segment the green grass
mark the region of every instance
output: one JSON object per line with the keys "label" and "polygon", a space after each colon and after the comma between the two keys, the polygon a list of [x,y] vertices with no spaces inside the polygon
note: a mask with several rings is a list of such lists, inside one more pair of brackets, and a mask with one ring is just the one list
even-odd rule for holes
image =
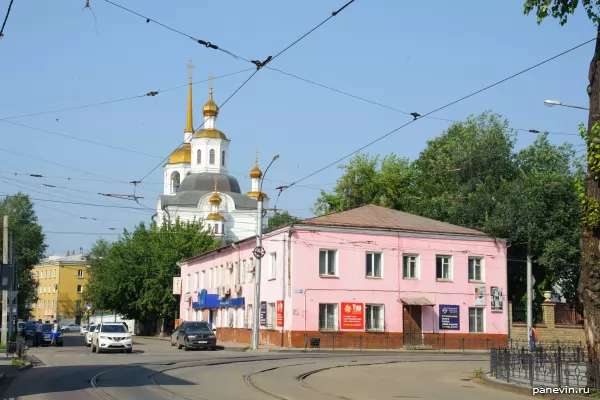
{"label": "green grass", "polygon": [[13,359],[12,361],[12,365],[22,366],[26,364],[27,364],[27,362],[23,360],[19,359]]}
{"label": "green grass", "polygon": [[484,373],[482,368],[480,368],[473,371],[473,377],[476,379],[482,379],[483,373]]}
{"label": "green grass", "polygon": [[242,350],[244,351],[247,351],[251,349],[251,347],[250,346],[246,346],[245,347],[244,346]]}

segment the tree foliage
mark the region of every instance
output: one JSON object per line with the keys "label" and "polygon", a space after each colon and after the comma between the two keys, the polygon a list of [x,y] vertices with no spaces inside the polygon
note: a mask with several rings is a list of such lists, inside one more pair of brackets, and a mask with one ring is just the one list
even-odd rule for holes
{"label": "tree foliage", "polygon": [[282,213],[278,213],[270,217],[268,221],[268,229],[274,229],[287,224],[299,222],[303,219],[291,215],[287,210]]}
{"label": "tree foliage", "polygon": [[[539,24],[546,18],[550,16],[559,20],[561,25],[567,24],[568,16],[574,14],[580,2],[579,0],[525,0],[524,7],[524,14],[529,15],[534,9]],[[581,3],[589,19],[593,21],[594,24],[597,24],[599,20],[600,0],[582,0]]]}
{"label": "tree foliage", "polygon": [[[42,232],[42,227],[39,223],[32,203],[28,195],[20,193],[14,195],[5,197],[0,203],[0,219],[4,215],[9,215],[9,228],[12,233],[13,241],[14,260],[17,267],[18,274],[17,279],[19,291],[19,297],[18,312],[20,316],[27,316],[30,312],[30,304],[36,302],[37,298],[36,289],[33,283],[31,273],[33,268],[43,256],[47,247],[45,243],[45,236]],[[3,236],[0,232],[0,244],[2,244],[3,240]],[[2,246],[0,245],[0,255],[2,252]]]}
{"label": "tree foliage", "polygon": [[312,211],[319,214],[345,210],[367,204],[376,204],[450,223],[483,231],[493,236],[508,239],[509,295],[513,301],[521,301],[525,292],[525,263],[528,241],[532,244],[531,251],[540,300],[542,290],[550,290],[554,284],[571,301],[576,301],[576,286],[579,275],[579,257],[580,210],[576,186],[582,173],[576,162],[575,155],[570,145],[555,146],[548,141],[547,135],[541,134],[532,145],[520,151],[515,152],[515,137],[508,124],[497,115],[487,112],[475,117],[470,117],[464,122],[452,124],[444,133],[427,143],[426,147],[413,162],[390,155],[379,162],[379,158],[360,154],[341,167],[344,171],[332,193],[322,192]]}
{"label": "tree foliage", "polygon": [[110,245],[100,239],[92,249],[92,264],[90,280],[85,293],[86,301],[92,303],[94,310],[110,310],[130,318],[145,322],[161,319],[169,321],[173,320],[177,304],[172,292],[172,278],[180,273],[177,262],[200,254],[218,247],[219,243],[198,222],[184,223],[178,220],[173,224],[152,225],[148,228],[141,222],[132,232],[125,230],[118,240]]}

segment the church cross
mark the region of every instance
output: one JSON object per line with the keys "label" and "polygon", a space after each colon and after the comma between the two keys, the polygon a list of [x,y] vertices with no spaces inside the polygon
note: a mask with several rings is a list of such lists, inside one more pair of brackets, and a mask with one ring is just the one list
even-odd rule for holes
{"label": "church cross", "polygon": [[188,67],[188,71],[190,83],[192,80],[192,78],[194,66],[191,60],[190,60],[187,66]]}
{"label": "church cross", "polygon": [[217,178],[215,175],[214,180],[214,190],[216,193],[217,189]]}
{"label": "church cross", "polygon": [[258,162],[259,151],[257,148],[256,153],[256,162]]}
{"label": "church cross", "polygon": [[212,91],[213,87],[213,81],[215,78],[212,73],[211,73],[208,78],[210,83],[210,88]]}

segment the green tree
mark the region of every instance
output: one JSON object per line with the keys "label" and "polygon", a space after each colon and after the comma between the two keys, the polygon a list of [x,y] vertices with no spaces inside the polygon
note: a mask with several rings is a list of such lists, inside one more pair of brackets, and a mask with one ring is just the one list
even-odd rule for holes
{"label": "green tree", "polygon": [[[19,297],[18,312],[20,316],[27,316],[31,313],[30,305],[37,301],[36,288],[33,283],[31,272],[33,268],[39,261],[42,257],[47,247],[45,243],[45,236],[42,232],[42,227],[39,223],[32,203],[28,195],[20,193],[15,194],[17,195],[7,196],[0,203],[0,218],[4,215],[9,215],[9,228],[12,233],[13,241],[14,260],[18,271],[17,280],[19,287]],[[2,243],[3,237],[0,233],[0,244]],[[2,251],[2,246],[0,246],[0,255]]]}
{"label": "green tree", "polygon": [[303,219],[291,215],[287,210],[282,213],[278,213],[270,217],[268,221],[268,229],[274,229],[287,224],[299,222]]}
{"label": "green tree", "polygon": [[311,210],[314,214],[321,215],[329,213],[342,211],[369,204],[374,204],[397,209],[408,209],[413,199],[410,193],[412,184],[413,172],[409,160],[405,158],[399,158],[392,153],[382,159],[378,156],[371,157],[367,154],[358,154],[349,161],[348,165],[339,165],[344,172],[331,194],[321,190],[321,195]]}
{"label": "green tree", "polygon": [[[582,0],[581,3],[588,17],[596,28],[597,33],[594,54],[589,67],[587,93],[589,97],[590,111],[588,117],[587,133],[588,153],[588,164],[583,186],[583,196],[581,200],[584,224],[581,248],[583,252],[581,263],[580,279],[578,290],[583,305],[586,327],[585,331],[588,348],[588,356],[590,360],[600,360],[600,287],[598,283],[600,279],[600,218],[598,214],[600,199],[600,147],[596,141],[600,138],[600,0]],[[567,24],[568,16],[575,13],[579,5],[579,0],[524,0],[524,12],[527,16],[534,10],[539,24],[548,17],[558,19],[561,25]]]}
{"label": "green tree", "polygon": [[93,263],[91,278],[87,293],[87,299],[93,304],[96,310],[111,310],[144,323],[163,320],[166,327],[174,320],[177,303],[172,293],[172,278],[180,274],[177,262],[203,253],[219,246],[219,242],[212,237],[210,233],[204,230],[199,222],[185,223],[178,220],[170,226],[166,224],[146,226],[141,222],[132,232],[125,230],[117,241],[107,246],[105,242],[97,242],[93,249],[96,254],[107,254]]}

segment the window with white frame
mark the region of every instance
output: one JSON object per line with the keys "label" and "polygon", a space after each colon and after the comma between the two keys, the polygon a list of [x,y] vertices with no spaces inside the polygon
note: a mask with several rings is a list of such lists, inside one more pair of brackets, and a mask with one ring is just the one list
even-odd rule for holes
{"label": "window with white frame", "polygon": [[83,294],[83,286],[81,285],[77,285],[77,293],[81,294],[82,292]]}
{"label": "window with white frame", "polygon": [[366,277],[373,278],[381,278],[383,273],[382,272],[383,267],[382,264],[382,253],[374,252],[367,252],[366,255]]}
{"label": "window with white frame", "polygon": [[244,307],[239,307],[237,310],[237,315],[238,313],[237,319],[238,317],[238,322],[237,327],[241,328],[245,328],[246,327],[245,323],[245,312]]}
{"label": "window with white frame", "polygon": [[270,252],[269,263],[269,269],[268,280],[272,280],[276,279],[276,274],[277,256],[275,252],[271,253]]}
{"label": "window with white frame", "polygon": [[200,287],[201,290],[206,289],[205,284],[205,270],[203,270],[202,272],[201,270]]}
{"label": "window with white frame", "polygon": [[337,276],[336,250],[329,250],[321,249],[319,255],[319,272],[320,276]]}
{"label": "window with white frame", "polygon": [[246,260],[244,260],[242,261],[242,265],[241,282],[242,284],[246,282],[246,276],[247,272],[246,265]]}
{"label": "window with white frame", "polygon": [[274,303],[268,303],[267,308],[267,328],[270,329],[274,329],[275,325],[274,323],[275,319],[276,311],[276,304]]}
{"label": "window with white frame", "polygon": [[77,277],[78,279],[82,279],[84,277],[84,273],[82,269],[79,269],[77,272]]}
{"label": "window with white frame", "polygon": [[246,313],[246,320],[245,327],[248,329],[252,329],[253,325],[253,308],[252,304],[248,304],[246,308],[247,308]]}
{"label": "window with white frame", "polygon": [[445,255],[437,255],[436,258],[436,280],[448,281],[452,280],[452,257]]}
{"label": "window with white frame", "polygon": [[208,282],[208,289],[213,288],[213,283],[212,279],[213,273],[213,268],[211,268],[209,269]]}
{"label": "window with white frame", "polygon": [[238,262],[235,262],[234,267],[234,274],[235,284],[240,284],[240,273],[239,266]]}
{"label": "window with white frame", "polygon": [[384,331],[385,327],[384,312],[384,305],[366,304],[365,310],[366,328],[367,331]]}
{"label": "window with white frame", "polygon": [[483,282],[484,280],[483,261],[483,257],[469,257],[468,264],[468,281]]}
{"label": "window with white frame", "polygon": [[191,281],[190,274],[187,274],[186,277],[186,293],[190,293],[191,285]]}
{"label": "window with white frame", "polygon": [[418,255],[405,254],[403,257],[403,279],[418,279],[419,277],[418,265],[419,257]]}
{"label": "window with white frame", "polygon": [[195,272],[194,279],[194,292],[197,292],[199,288],[199,272]]}
{"label": "window with white frame", "polygon": [[228,280],[229,279],[226,279],[224,266],[222,264],[220,267],[221,282],[221,286],[223,286],[229,283]]}
{"label": "window with white frame", "polygon": [[469,333],[484,333],[484,308],[469,308]]}
{"label": "window with white frame", "polygon": [[252,273],[254,266],[254,258],[251,257],[249,260],[248,265],[248,270],[247,268],[248,273],[247,282],[250,283],[252,282],[253,276],[253,271]]}
{"label": "window with white frame", "polygon": [[218,287],[222,285],[221,282],[221,271],[218,265],[217,267],[216,265],[215,270],[215,276],[216,274],[215,281],[215,287]]}
{"label": "window with white frame", "polygon": [[338,331],[338,304],[319,304],[319,330],[324,331]]}

